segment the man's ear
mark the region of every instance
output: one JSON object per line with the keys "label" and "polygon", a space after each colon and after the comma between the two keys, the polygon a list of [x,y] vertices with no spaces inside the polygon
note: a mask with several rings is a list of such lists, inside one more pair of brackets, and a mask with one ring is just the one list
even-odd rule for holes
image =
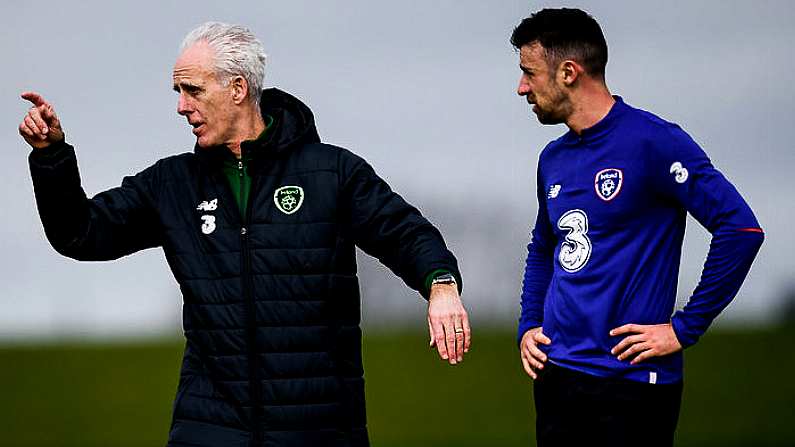
{"label": "man's ear", "polygon": [[242,103],[246,98],[248,94],[248,84],[244,77],[238,75],[233,77],[230,82],[231,93],[233,102],[238,105]]}
{"label": "man's ear", "polygon": [[559,65],[558,74],[558,78],[562,84],[568,87],[572,86],[578,80],[580,76],[584,74],[584,68],[576,62],[572,60],[565,60]]}

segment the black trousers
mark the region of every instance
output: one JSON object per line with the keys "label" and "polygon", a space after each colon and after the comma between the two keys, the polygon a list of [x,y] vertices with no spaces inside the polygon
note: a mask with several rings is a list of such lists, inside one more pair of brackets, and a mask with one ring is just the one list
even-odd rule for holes
{"label": "black trousers", "polygon": [[618,379],[602,378],[560,367],[548,362],[534,384],[534,397],[537,415],[536,426],[536,438],[538,447],[563,446],[634,446],[653,447],[672,446],[679,413],[683,386],[681,382],[676,384],[650,384]]}

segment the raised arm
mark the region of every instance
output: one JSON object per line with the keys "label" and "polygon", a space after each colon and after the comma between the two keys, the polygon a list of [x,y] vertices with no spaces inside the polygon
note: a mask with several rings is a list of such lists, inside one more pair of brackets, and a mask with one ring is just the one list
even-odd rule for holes
{"label": "raised arm", "polygon": [[88,199],[82,188],[74,149],[64,141],[64,133],[54,108],[37,93],[27,92],[21,96],[33,104],[27,113],[19,127],[20,134],[33,149],[29,157],[29,162],[38,209],[48,240],[59,253],[78,260],[106,260],[115,259],[142,249],[158,246],[161,240],[157,216],[153,206],[154,196],[152,185],[155,170],[151,168],[131,177],[126,177],[121,186],[96,195],[93,199]]}

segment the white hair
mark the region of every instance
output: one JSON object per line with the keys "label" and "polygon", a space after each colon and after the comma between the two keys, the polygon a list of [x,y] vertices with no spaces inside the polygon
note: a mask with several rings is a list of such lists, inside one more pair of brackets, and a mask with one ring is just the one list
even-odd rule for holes
{"label": "white hair", "polygon": [[261,43],[252,32],[243,26],[217,22],[205,22],[189,32],[182,42],[180,49],[181,53],[191,46],[205,40],[215,52],[214,63],[217,79],[227,85],[228,85],[232,76],[241,76],[248,82],[248,95],[258,108],[263,87],[265,74],[265,64],[267,56]]}

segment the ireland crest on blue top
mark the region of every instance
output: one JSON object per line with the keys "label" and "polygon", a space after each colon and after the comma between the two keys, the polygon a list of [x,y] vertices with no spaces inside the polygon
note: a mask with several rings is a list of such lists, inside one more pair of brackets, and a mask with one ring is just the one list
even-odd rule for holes
{"label": "ireland crest on blue top", "polygon": [[623,181],[623,173],[620,169],[612,168],[608,168],[598,172],[595,177],[595,192],[599,198],[605,201],[609,201],[613,199],[617,196],[621,189]]}

